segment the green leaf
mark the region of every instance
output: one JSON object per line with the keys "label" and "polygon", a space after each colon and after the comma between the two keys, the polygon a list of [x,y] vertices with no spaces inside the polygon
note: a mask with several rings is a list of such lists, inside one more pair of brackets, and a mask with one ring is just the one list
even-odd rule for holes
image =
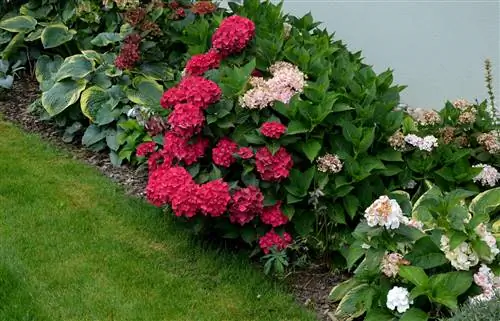
{"label": "green leaf", "polygon": [[403,161],[402,157],[402,153],[391,148],[388,148],[379,153],[377,153],[377,157],[382,160],[385,161],[397,162],[401,162]]}
{"label": "green leaf", "polygon": [[22,46],[24,43],[25,34],[23,33],[18,33],[12,38],[8,44],[4,49],[1,54],[3,59],[7,60],[18,53],[18,48]]}
{"label": "green leaf", "polygon": [[321,142],[318,140],[310,139],[301,144],[301,148],[304,153],[311,162],[313,162],[318,154],[322,147]]}
{"label": "green leaf", "polygon": [[287,131],[287,135],[294,135],[308,132],[310,129],[310,127],[297,120],[292,120],[288,125]]}
{"label": "green leaf", "polygon": [[291,169],[289,179],[289,184],[285,185],[285,188],[288,192],[297,197],[305,197],[312,182],[316,170],[314,166],[313,166],[303,173],[297,169]]}
{"label": "green leaf", "polygon": [[369,307],[370,306],[366,306],[367,301],[371,302],[375,294],[375,290],[371,288],[368,284],[360,284],[349,291],[342,299],[339,304],[335,313],[336,317],[342,320],[347,319],[353,319],[358,317],[364,314]]}
{"label": "green leaf", "polygon": [[481,193],[474,198],[471,202],[469,206],[469,210],[475,215],[481,215],[485,214],[489,215],[493,213],[496,209],[500,207],[500,186],[486,191]]}
{"label": "green leaf", "polygon": [[55,81],[60,81],[70,77],[74,79],[79,79],[83,78],[89,74],[94,70],[94,66],[93,62],[89,60],[83,55],[75,55],[65,59],[60,68],[55,76]]}
{"label": "green leaf", "polygon": [[140,76],[133,79],[133,85],[135,89],[127,88],[126,93],[128,99],[134,103],[143,106],[154,108],[160,108],[160,100],[163,93],[163,87],[157,82],[153,79]]}
{"label": "green leaf", "polygon": [[491,253],[490,247],[484,241],[477,239],[471,242],[472,247],[474,251],[478,254],[481,259],[486,261],[490,261]]}
{"label": "green leaf", "polygon": [[330,300],[334,302],[340,301],[350,290],[359,284],[357,280],[353,278],[350,279],[342,282],[334,286],[331,291],[329,295]]}
{"label": "green leaf", "polygon": [[355,195],[349,194],[345,196],[344,196],[342,200],[346,211],[352,220],[356,215],[360,206],[360,203],[358,199]]}
{"label": "green leaf", "polygon": [[460,295],[466,292],[470,287],[472,283],[472,272],[449,272],[447,273],[437,274],[432,276],[430,279],[430,283],[432,291],[432,297],[435,301],[445,305],[451,309],[456,309],[457,305],[456,298]]}
{"label": "green leaf", "polygon": [[53,24],[46,27],[43,31],[41,35],[41,40],[44,48],[47,49],[57,47],[73,39],[73,37],[76,32],[73,30],[69,30],[68,27],[63,24],[57,23],[58,24]]}
{"label": "green leaf", "polygon": [[358,149],[358,153],[362,153],[367,151],[370,148],[373,143],[375,136],[375,128],[365,128],[363,131],[363,136],[359,144]]}
{"label": "green leaf", "polygon": [[451,234],[450,240],[449,247],[450,245],[450,250],[454,250],[457,247],[462,243],[468,239],[467,233],[466,235],[465,233],[458,231],[453,231],[452,236]]}
{"label": "green leaf", "polygon": [[371,308],[373,309],[368,310],[368,311],[365,317],[364,321],[395,321],[396,319],[397,318],[386,310]]}
{"label": "green leaf", "polygon": [[427,313],[417,308],[411,308],[408,310],[401,316],[400,321],[427,321],[428,317]]}
{"label": "green leaf", "polygon": [[83,79],[81,79],[76,81],[72,80],[64,80],[55,84],[49,91],[43,92],[41,99],[42,104],[45,109],[51,116],[55,116],[63,111],[68,107],[77,102],[79,98],[81,93],[85,89],[87,82]]}
{"label": "green leaf", "polygon": [[35,70],[35,75],[37,80],[40,84],[41,91],[47,91],[54,85],[55,81],[55,76],[63,62],[63,58],[59,56],[54,56],[53,60],[49,57],[45,55],[41,55],[37,60]]}
{"label": "green leaf", "polygon": [[106,138],[106,132],[99,127],[95,125],[91,124],[86,130],[82,138],[82,144],[86,146],[90,146]]}
{"label": "green leaf", "polygon": [[99,110],[103,108],[107,108],[110,112],[117,105],[119,101],[113,100],[109,94],[109,91],[97,86],[92,86],[83,91],[81,95],[81,99],[80,104],[82,112],[89,119],[94,121]]}
{"label": "green leaf", "polygon": [[429,236],[424,237],[416,241],[411,252],[406,255],[405,258],[410,261],[412,265],[425,269],[437,267],[442,265],[448,263],[448,261],[445,256],[441,251],[439,247],[433,242]]}
{"label": "green leaf", "polygon": [[108,32],[104,32],[99,34],[90,41],[91,43],[92,44],[99,47],[103,47],[108,45],[111,44],[122,41],[123,39],[122,35],[118,33]]}
{"label": "green leaf", "polygon": [[399,267],[399,275],[404,279],[419,287],[424,288],[426,288],[429,282],[429,279],[425,272],[422,268],[415,266],[404,266],[404,265]]}
{"label": "green leaf", "polygon": [[355,145],[359,145],[361,140],[363,131],[362,128],[358,128],[351,123],[351,122],[346,121],[341,125],[342,127],[342,132],[345,139]]}
{"label": "green leaf", "polygon": [[34,30],[37,24],[37,20],[30,16],[16,16],[0,21],[0,28],[6,30],[10,32],[21,32],[25,33]]}
{"label": "green leaf", "polygon": [[362,241],[355,241],[347,250],[347,252],[345,256],[347,263],[347,267],[349,270],[354,266],[356,262],[358,262],[360,258],[364,256],[365,252],[365,250],[361,247]]}

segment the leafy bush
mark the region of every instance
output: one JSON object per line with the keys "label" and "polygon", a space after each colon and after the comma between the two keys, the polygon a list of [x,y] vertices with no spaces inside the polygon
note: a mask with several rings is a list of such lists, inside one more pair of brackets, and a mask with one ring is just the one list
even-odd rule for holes
{"label": "leafy bush", "polygon": [[500,297],[497,292],[494,297],[490,300],[485,301],[471,302],[467,303],[460,307],[459,311],[452,317],[447,320],[452,321],[496,321],[500,315]]}
{"label": "leafy bush", "polygon": [[348,251],[348,269],[354,269],[354,276],[333,289],[329,297],[335,301],[340,301],[335,315],[341,320],[351,320],[366,313],[365,320],[423,320],[444,316],[450,311],[456,311],[458,304],[464,302],[469,296],[474,300],[489,300],[500,285],[497,241],[487,227],[491,215],[498,211],[500,204],[500,188],[491,189],[479,194],[465,190],[455,190],[444,194],[436,185],[428,184],[429,189],[412,205],[408,194],[400,191],[381,197],[365,210],[365,220],[358,225],[353,234],[356,239]]}

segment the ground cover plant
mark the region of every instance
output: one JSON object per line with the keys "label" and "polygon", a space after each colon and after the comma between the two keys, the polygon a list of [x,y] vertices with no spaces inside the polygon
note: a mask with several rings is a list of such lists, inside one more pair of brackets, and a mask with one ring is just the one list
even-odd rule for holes
{"label": "ground cover plant", "polygon": [[0,169],[2,173],[0,185],[0,320],[65,320],[162,320],[315,320],[312,314],[299,307],[280,285],[264,277],[260,271],[248,265],[248,260],[243,256],[202,248],[181,228],[157,209],[140,200],[124,196],[123,191],[90,167],[72,159],[71,155],[59,151],[32,135],[25,135],[12,125],[0,121]]}

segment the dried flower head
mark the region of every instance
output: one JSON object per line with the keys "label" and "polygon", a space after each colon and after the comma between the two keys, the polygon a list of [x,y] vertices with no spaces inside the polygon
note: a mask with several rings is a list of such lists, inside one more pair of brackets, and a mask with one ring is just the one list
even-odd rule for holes
{"label": "dried flower head", "polygon": [[476,119],[475,113],[472,111],[465,111],[459,115],[458,122],[459,124],[464,125],[470,125],[474,123]]}
{"label": "dried flower head", "polygon": [[317,161],[318,165],[317,167],[319,171],[327,173],[337,173],[341,171],[343,166],[342,162],[340,160],[337,155],[327,154],[325,154],[325,155],[318,158]]}
{"label": "dried flower head", "polygon": [[500,139],[493,133],[484,133],[479,135],[477,139],[478,143],[484,147],[486,151],[492,154],[500,153]]}
{"label": "dried flower head", "polygon": [[388,142],[390,146],[396,150],[401,151],[405,149],[406,145],[405,138],[404,134],[400,131],[398,131],[393,134],[393,135],[389,137]]}
{"label": "dried flower head", "polygon": [[404,259],[402,255],[398,253],[392,253],[384,255],[384,256],[381,263],[381,269],[382,273],[391,278],[397,276],[399,272],[399,266],[402,265],[409,265],[410,263],[408,260]]}
{"label": "dried flower head", "polygon": [[454,107],[462,111],[466,110],[473,105],[465,99],[457,99],[452,103]]}
{"label": "dried flower head", "polygon": [[453,142],[455,135],[455,128],[453,127],[449,127],[449,126],[439,130],[442,140],[444,144],[449,144],[452,142]]}

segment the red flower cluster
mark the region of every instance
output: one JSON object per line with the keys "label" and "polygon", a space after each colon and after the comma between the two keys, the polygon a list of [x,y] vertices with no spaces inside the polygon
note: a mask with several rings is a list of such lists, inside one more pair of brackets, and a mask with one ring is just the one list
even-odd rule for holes
{"label": "red flower cluster", "polygon": [[253,157],[253,151],[251,148],[247,147],[240,147],[237,152],[238,155],[243,159],[249,159]]}
{"label": "red flower cluster", "polygon": [[278,202],[278,203],[272,206],[264,207],[263,211],[260,217],[262,222],[266,224],[268,224],[274,227],[280,226],[285,224],[288,222],[288,218],[281,210],[281,202]]}
{"label": "red flower cluster", "polygon": [[254,36],[255,32],[255,24],[250,20],[246,18],[235,15],[223,20],[218,29],[214,33],[212,37],[212,47],[216,49],[223,57],[240,52],[244,49]]}
{"label": "red flower cluster", "polygon": [[185,11],[183,8],[179,8],[175,10],[175,12],[174,19],[178,19],[186,16]]}
{"label": "red flower cluster", "polygon": [[205,110],[210,105],[215,103],[220,100],[221,94],[221,90],[217,84],[212,81],[199,76],[188,76],[181,81],[177,87],[172,87],[163,94],[160,103],[164,108],[170,108],[178,104],[185,103],[191,103]]}
{"label": "red flower cluster", "polygon": [[284,147],[280,147],[280,148],[273,156],[267,147],[260,147],[255,155],[256,163],[256,168],[262,179],[266,181],[278,181],[284,178],[287,178],[292,167],[293,163],[291,156]]}
{"label": "red flower cluster", "polygon": [[214,217],[221,216],[226,210],[230,200],[232,199],[229,193],[229,185],[221,179],[202,184],[198,192],[198,197],[200,201],[200,208],[204,214],[208,214]]}
{"label": "red flower cluster", "polygon": [[186,165],[190,165],[196,163],[196,161],[204,155],[205,151],[209,144],[208,140],[204,138],[200,137],[195,138],[190,142],[189,138],[181,137],[177,135],[172,131],[170,131],[165,134],[164,139],[164,149],[163,151],[179,161],[183,161]]}
{"label": "red flower cluster", "polygon": [[190,103],[185,103],[181,104],[177,104],[174,109],[174,111],[170,114],[168,118],[168,122],[171,126],[172,130],[177,134],[182,137],[190,137],[200,132],[201,129],[205,120],[203,112],[199,107]]}
{"label": "red flower cluster", "polygon": [[250,186],[246,188],[243,188],[234,193],[232,199],[232,203],[229,210],[230,214],[230,221],[233,223],[237,223],[243,225],[249,222],[256,216],[261,214],[263,209],[263,205],[264,197],[260,190],[254,186]]}
{"label": "red flower cluster", "polygon": [[121,49],[118,57],[116,58],[115,63],[116,67],[123,70],[133,68],[136,62],[140,60],[139,46],[142,39],[138,34],[131,34],[125,38],[124,43]]}
{"label": "red flower cluster", "polygon": [[278,122],[266,122],[261,126],[260,130],[261,134],[265,136],[270,138],[279,139],[286,131],[286,126]]}
{"label": "red flower cluster", "polygon": [[198,191],[200,187],[192,181],[191,177],[188,172],[191,181],[187,181],[182,185],[179,186],[179,187],[171,197],[171,204],[173,212],[177,216],[184,216],[189,218],[195,216],[199,207]]}
{"label": "red flower cluster", "polygon": [[136,148],[136,155],[140,157],[145,157],[154,152],[155,152],[156,146],[157,145],[153,142],[145,142],[141,144]]}
{"label": "red flower cluster", "polygon": [[284,232],[282,237],[273,230],[275,229],[271,229],[271,230],[259,239],[259,245],[265,254],[269,254],[271,248],[275,247],[279,251],[285,249],[292,241],[291,235],[286,232]]}
{"label": "red flower cluster", "polygon": [[215,148],[212,149],[212,156],[213,162],[217,165],[225,167],[230,167],[236,160],[233,155],[237,152],[238,148],[237,144],[231,140],[227,138],[222,138],[217,144]]}
{"label": "red flower cluster", "polygon": [[199,15],[212,13],[217,10],[217,6],[213,3],[210,1],[202,0],[194,3],[191,7],[191,11],[195,14],[199,14]]}
{"label": "red flower cluster", "polygon": [[203,75],[206,71],[218,68],[222,59],[220,55],[214,50],[210,50],[208,53],[200,54],[192,56],[190,60],[187,63],[185,68],[188,75],[194,75],[199,76]]}
{"label": "red flower cluster", "polygon": [[150,174],[146,190],[147,199],[155,206],[162,206],[172,201],[174,194],[181,190],[186,189],[182,187],[194,183],[191,176],[185,168],[176,166],[177,167],[160,166]]}

